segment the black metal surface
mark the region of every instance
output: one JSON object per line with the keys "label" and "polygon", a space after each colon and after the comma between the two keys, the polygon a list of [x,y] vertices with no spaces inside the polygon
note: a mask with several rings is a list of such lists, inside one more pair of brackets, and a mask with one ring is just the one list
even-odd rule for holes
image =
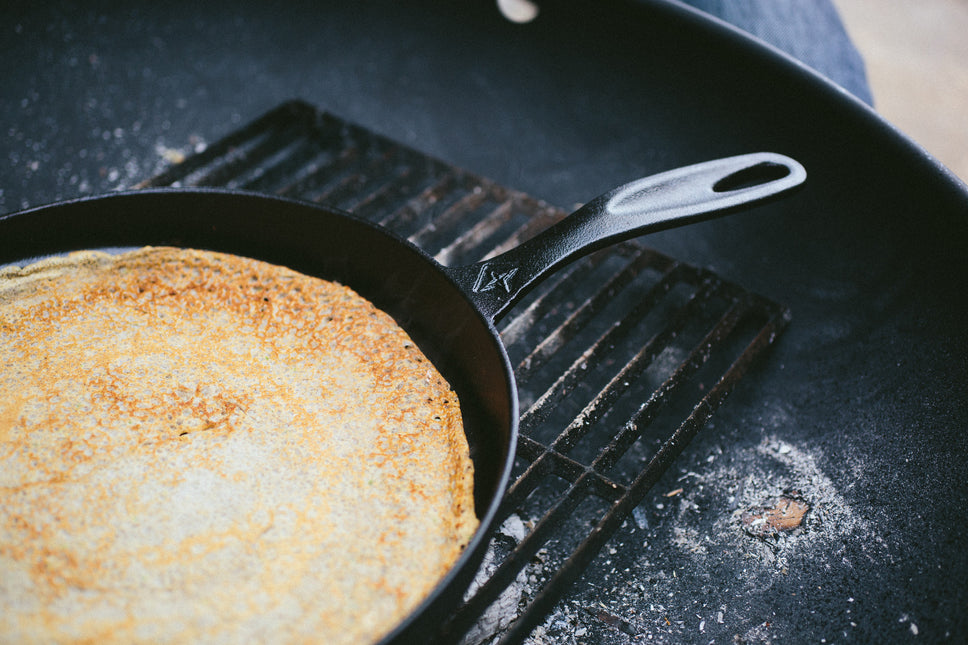
{"label": "black metal surface", "polygon": [[[291,3],[284,12],[253,4],[153,4],[4,6],[4,97],[0,109],[7,136],[2,211],[132,184],[295,96],[473,172],[566,209],[622,180],[752,149],[778,150],[802,161],[811,171],[809,186],[787,202],[765,206],[748,215],[653,235],[648,245],[791,307],[795,318],[779,340],[632,514],[534,636],[552,642],[812,641],[883,642],[965,640],[968,543],[953,510],[968,502],[965,480],[968,356],[963,314],[968,308],[968,192],[963,184],[859,102],[777,52],[667,2],[548,3],[532,25],[511,25],[486,0],[450,9],[435,3]],[[743,531],[741,514],[793,488],[813,503],[800,531],[765,541]],[[398,213],[401,226],[420,229],[418,210]]]}

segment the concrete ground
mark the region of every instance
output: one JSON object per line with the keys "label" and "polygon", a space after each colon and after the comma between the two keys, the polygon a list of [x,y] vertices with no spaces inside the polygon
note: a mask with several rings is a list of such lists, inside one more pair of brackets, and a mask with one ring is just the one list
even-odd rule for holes
{"label": "concrete ground", "polygon": [[848,31],[865,60],[875,108],[889,121],[922,146],[963,180],[968,182],[968,0],[834,0]]}

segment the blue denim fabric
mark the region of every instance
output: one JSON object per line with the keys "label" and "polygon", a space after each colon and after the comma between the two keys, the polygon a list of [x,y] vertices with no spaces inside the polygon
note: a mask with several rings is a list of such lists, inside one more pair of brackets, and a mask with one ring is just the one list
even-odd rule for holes
{"label": "blue denim fabric", "polygon": [[873,103],[863,60],[846,31],[839,15],[831,0],[680,0],[686,4],[717,17],[786,52],[838,84],[869,105]]}

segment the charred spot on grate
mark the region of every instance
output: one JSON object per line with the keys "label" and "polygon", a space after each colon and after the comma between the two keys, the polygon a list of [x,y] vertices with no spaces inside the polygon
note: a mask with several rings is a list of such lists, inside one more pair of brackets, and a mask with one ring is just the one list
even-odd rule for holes
{"label": "charred spot on grate", "polygon": [[[516,463],[485,561],[462,606],[427,642],[459,642],[466,633],[490,642],[519,643],[544,619],[746,373],[790,322],[786,308],[632,241],[589,256],[562,269],[535,289],[502,320],[499,330],[515,369],[522,415]],[[349,211],[416,243],[444,265],[470,264],[516,246],[564,216],[565,211],[452,166],[295,100],[279,107],[141,185],[146,186],[219,186],[253,190],[316,202]],[[794,529],[809,511],[807,502],[791,494],[767,502],[743,516],[744,531],[765,539]],[[774,178],[776,169],[765,167],[727,179],[716,189],[729,190]],[[599,619],[628,633],[632,624],[606,612]]]}

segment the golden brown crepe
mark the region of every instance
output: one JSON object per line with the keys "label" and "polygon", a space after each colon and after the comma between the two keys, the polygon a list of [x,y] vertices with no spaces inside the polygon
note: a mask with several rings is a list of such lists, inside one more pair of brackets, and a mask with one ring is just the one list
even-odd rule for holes
{"label": "golden brown crepe", "polygon": [[115,256],[87,251],[0,273],[0,642],[287,642],[358,643],[377,640],[413,610],[452,565],[477,526],[472,497],[472,468],[456,395],[394,320],[347,288],[258,261],[218,253],[168,248],[150,248]]}

